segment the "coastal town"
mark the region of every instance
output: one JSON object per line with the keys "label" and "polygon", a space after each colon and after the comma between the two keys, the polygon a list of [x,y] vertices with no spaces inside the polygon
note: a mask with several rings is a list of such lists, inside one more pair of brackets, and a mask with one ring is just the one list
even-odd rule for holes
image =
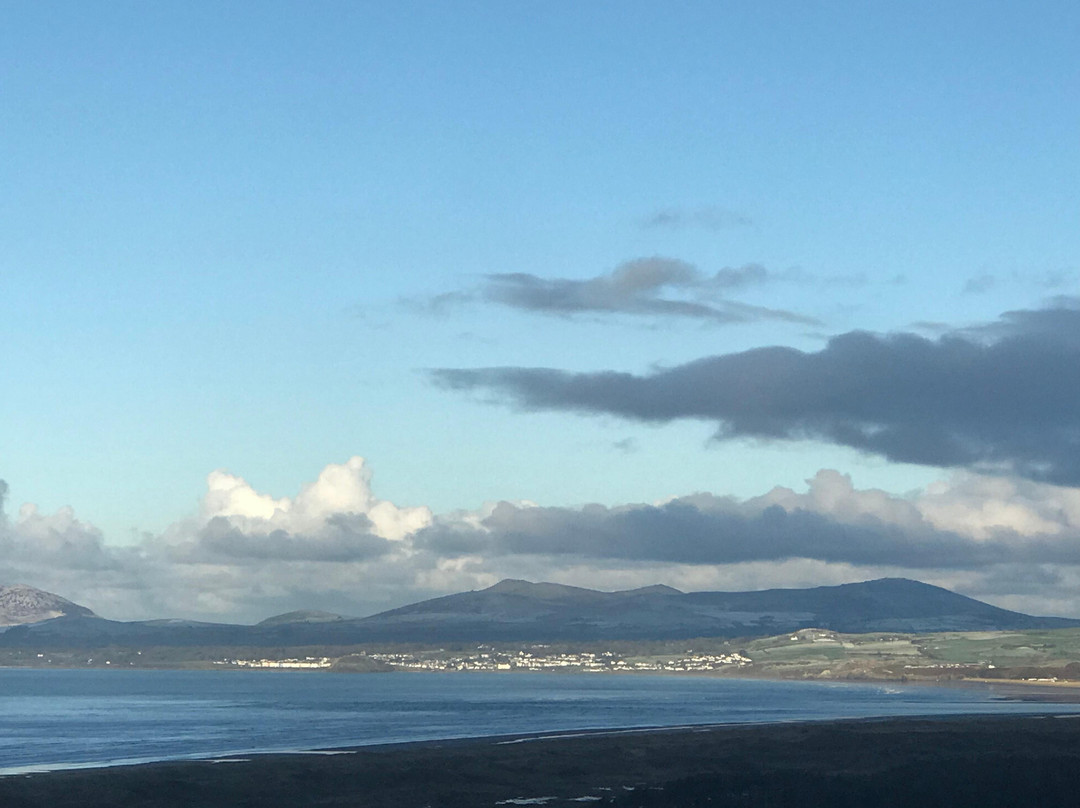
{"label": "coastal town", "polygon": [[334,660],[328,657],[307,657],[301,658],[271,659],[267,658],[253,659],[231,659],[216,661],[217,665],[230,665],[242,668],[273,669],[324,669],[332,667]]}
{"label": "coastal town", "polygon": [[[626,672],[698,673],[740,668],[751,664],[751,659],[740,653],[694,653],[691,649],[686,655],[667,657],[627,658],[613,651],[555,651],[541,645],[519,650],[501,650],[485,645],[479,645],[469,653],[449,653],[441,649],[410,652],[369,652],[364,656],[388,669],[438,672],[477,671],[505,672],[514,671],[563,671],[603,673]],[[216,664],[243,668],[278,669],[330,669],[336,665],[333,657],[310,657],[278,659],[222,659]]]}
{"label": "coastal town", "polygon": [[490,646],[478,646],[475,652],[466,656],[447,656],[406,653],[370,654],[372,658],[402,669],[437,671],[544,671],[567,670],[586,672],[705,672],[731,666],[750,665],[750,659],[738,653],[726,654],[691,654],[684,657],[665,659],[626,659],[612,651],[592,652],[546,652],[542,645],[530,650],[519,650],[515,652],[501,652]]}

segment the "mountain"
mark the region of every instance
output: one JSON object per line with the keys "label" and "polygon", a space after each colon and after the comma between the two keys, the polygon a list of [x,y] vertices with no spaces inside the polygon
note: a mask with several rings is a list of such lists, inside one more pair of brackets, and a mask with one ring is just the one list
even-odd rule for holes
{"label": "mountain", "polygon": [[66,616],[75,616],[96,617],[91,610],[52,593],[45,592],[26,585],[0,586],[0,627],[30,624]]}
{"label": "mountain", "polygon": [[1029,616],[995,607],[936,586],[905,579],[882,579],[873,581],[807,589],[777,589],[749,592],[683,592],[662,586],[608,593],[553,584],[532,584],[522,581],[503,581],[488,589],[458,594],[421,602],[363,619],[356,624],[377,635],[407,636],[415,642],[430,638],[466,640],[501,639],[670,639],[703,636],[728,637],[776,634],[814,627],[849,633],[877,631],[918,632],[1040,628],[1080,626],[1080,621]]}
{"label": "mountain", "polygon": [[507,580],[488,588],[435,598],[363,618],[349,618],[322,612],[301,611],[273,617],[253,626],[163,620],[123,622],[105,620],[57,596],[48,596],[67,606],[60,616],[0,629],[0,646],[90,647],[107,645],[218,646],[300,646],[384,643],[518,642],[686,639],[696,637],[744,637],[777,635],[811,627],[847,633],[1044,629],[1080,626],[1080,620],[1032,616],[999,608],[936,586],[905,579],[881,579],[859,583],[803,589],[777,589],[747,592],[685,592],[659,585],[613,593],[557,584]]}

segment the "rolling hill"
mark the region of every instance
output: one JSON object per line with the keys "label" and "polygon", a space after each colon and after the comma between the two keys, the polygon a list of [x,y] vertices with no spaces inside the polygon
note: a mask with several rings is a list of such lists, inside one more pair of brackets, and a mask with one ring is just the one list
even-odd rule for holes
{"label": "rolling hill", "polygon": [[809,627],[848,633],[883,631],[914,633],[954,631],[1041,629],[1080,626],[1080,620],[1032,616],[1002,609],[936,586],[905,579],[883,579],[835,586],[743,592],[684,592],[662,585],[615,592],[605,592],[557,584],[506,580],[486,589],[448,595],[361,618],[306,611],[278,615],[253,626],[169,620],[123,622],[104,619],[65,599],[25,587],[13,602],[38,605],[7,609],[7,628],[0,628],[0,646],[16,647],[169,646],[297,646],[405,643],[653,640],[710,637],[726,638],[776,635]]}

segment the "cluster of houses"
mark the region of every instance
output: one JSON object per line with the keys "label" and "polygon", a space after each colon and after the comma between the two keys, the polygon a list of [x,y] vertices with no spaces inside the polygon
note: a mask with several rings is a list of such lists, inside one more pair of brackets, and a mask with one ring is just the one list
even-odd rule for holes
{"label": "cluster of houses", "polygon": [[306,657],[302,659],[294,658],[277,660],[271,659],[233,659],[221,660],[215,664],[228,665],[245,668],[299,669],[315,669],[328,668],[333,665],[334,660],[326,657]]}
{"label": "cluster of houses", "polygon": [[398,668],[431,671],[548,671],[563,670],[589,672],[705,672],[748,665],[752,660],[741,654],[692,654],[680,657],[625,659],[610,651],[599,652],[550,652],[521,650],[502,652],[481,645],[474,653],[462,656],[433,653],[369,653],[370,657]]}
{"label": "cluster of houses", "polygon": [[[448,652],[443,649],[411,652],[367,652],[366,657],[398,669],[445,672],[454,671],[566,671],[589,672],[707,672],[751,665],[751,659],[740,653],[716,654],[690,652],[682,656],[637,657],[625,658],[612,651],[592,652],[556,652],[539,645],[530,650],[501,651],[489,646],[478,646],[475,651],[463,654]],[[309,657],[300,658],[221,659],[215,665],[257,669],[327,669],[335,665],[334,657]]]}

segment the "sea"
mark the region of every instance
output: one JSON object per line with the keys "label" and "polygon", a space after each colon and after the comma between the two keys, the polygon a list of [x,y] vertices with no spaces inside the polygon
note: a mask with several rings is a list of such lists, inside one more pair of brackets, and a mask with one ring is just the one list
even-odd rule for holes
{"label": "sea", "polygon": [[1080,705],[1019,701],[992,687],[937,687],[913,685],[786,682],[683,676],[538,673],[393,673],[345,674],[299,671],[165,671],[0,669],[0,774],[181,759],[193,759],[428,740],[622,728],[795,721],[882,716],[1080,712]]}

